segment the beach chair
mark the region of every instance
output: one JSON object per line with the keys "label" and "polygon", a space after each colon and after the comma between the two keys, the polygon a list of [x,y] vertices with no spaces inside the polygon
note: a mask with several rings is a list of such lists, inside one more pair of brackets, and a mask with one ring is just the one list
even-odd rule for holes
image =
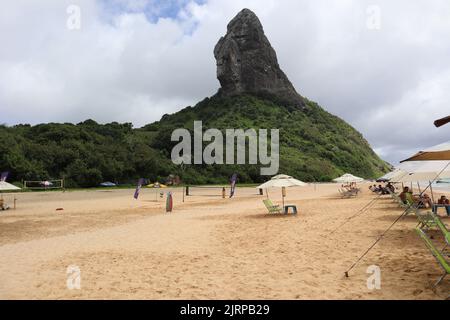
{"label": "beach chair", "polygon": [[395,202],[399,204],[404,205],[399,196],[395,193],[388,189],[388,193],[392,196],[393,200],[393,202]]}
{"label": "beach chair", "polygon": [[282,213],[281,207],[278,205],[274,205],[270,199],[267,199],[263,200],[263,202],[265,205],[267,209],[269,214],[274,213]]}
{"label": "beach chair", "polygon": [[417,227],[423,230],[428,230],[437,227],[437,225],[434,218],[434,214],[430,212],[419,212],[417,208],[412,208],[416,211],[414,212],[418,220],[418,224]]}
{"label": "beach chair", "polygon": [[442,250],[441,249],[442,254],[450,244],[450,233],[447,227],[437,215],[433,215],[433,219],[435,223],[435,224],[442,233],[444,237],[446,244]]}
{"label": "beach chair", "polygon": [[353,190],[338,189],[341,196],[341,198],[349,198],[357,195],[356,194]]}
{"label": "beach chair", "polygon": [[436,287],[441,281],[443,281],[446,276],[450,274],[450,265],[448,262],[441,253],[434,245],[427,235],[426,235],[424,231],[419,228],[416,228],[415,230],[424,242],[427,247],[431,252],[445,272],[432,287]]}

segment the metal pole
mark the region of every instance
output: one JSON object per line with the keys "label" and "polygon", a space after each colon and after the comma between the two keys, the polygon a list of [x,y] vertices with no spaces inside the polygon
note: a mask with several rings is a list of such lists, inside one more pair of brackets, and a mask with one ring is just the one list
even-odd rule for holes
{"label": "metal pole", "polygon": [[431,196],[433,204],[435,203],[434,196],[433,192],[432,183],[430,180],[429,182],[431,194]]}

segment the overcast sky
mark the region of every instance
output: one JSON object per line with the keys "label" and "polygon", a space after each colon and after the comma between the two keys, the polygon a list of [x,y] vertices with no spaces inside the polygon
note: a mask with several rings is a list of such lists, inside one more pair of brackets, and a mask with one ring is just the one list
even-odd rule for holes
{"label": "overcast sky", "polygon": [[[244,7],[251,9],[259,16],[268,37],[277,52],[280,64],[300,94],[318,102],[323,108],[347,121],[362,133],[381,157],[393,164],[420,149],[450,140],[450,125],[437,129],[432,124],[434,120],[450,114],[450,0],[388,1],[332,0],[204,0],[200,1],[180,0],[57,0],[16,0],[3,3],[0,12],[0,124],[55,122],[77,122],[90,118],[102,123],[114,121],[132,122],[136,128],[159,119],[163,114],[177,111],[216,93],[218,87],[213,49],[219,38],[225,34],[227,23]],[[79,29],[76,16],[70,5],[76,5],[80,10]]]}

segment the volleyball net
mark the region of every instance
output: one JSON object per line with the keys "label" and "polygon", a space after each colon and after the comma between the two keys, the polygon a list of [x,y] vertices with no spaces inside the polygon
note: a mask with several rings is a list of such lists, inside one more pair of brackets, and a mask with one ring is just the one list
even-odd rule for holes
{"label": "volleyball net", "polygon": [[[231,187],[230,185],[224,186],[216,186],[194,185],[190,185],[185,187],[185,196],[191,197],[197,197],[195,196],[204,197],[219,197],[226,198],[230,197]],[[250,188],[245,187],[241,188],[237,188],[236,187],[234,197],[244,196],[253,196],[259,194],[259,191],[255,188]]]}
{"label": "volleyball net", "polygon": [[190,185],[185,187],[185,195],[188,196],[195,196],[216,197],[225,197],[229,196],[230,192],[230,186],[210,186],[194,185]]}

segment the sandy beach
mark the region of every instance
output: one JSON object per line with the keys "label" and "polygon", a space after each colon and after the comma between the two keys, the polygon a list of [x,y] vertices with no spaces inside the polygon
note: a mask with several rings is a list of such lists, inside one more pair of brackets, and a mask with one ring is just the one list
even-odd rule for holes
{"label": "sandy beach", "polygon": [[[268,215],[262,201],[266,197],[257,194],[255,188],[238,188],[235,199],[222,199],[218,190],[196,190],[182,202],[182,189],[174,189],[174,212],[165,214],[165,202],[154,190],[144,189],[138,201],[133,199],[133,190],[109,190],[27,193],[17,194],[17,209],[0,212],[0,299],[444,299],[449,293],[449,281],[445,281],[434,291],[430,286],[443,272],[414,231],[417,222],[415,216],[408,216],[400,221],[372,251],[351,271],[349,279],[344,277],[344,272],[403,211],[388,197],[380,198],[368,211],[352,220],[331,234],[342,223],[375,197],[365,185],[361,185],[363,192],[357,198],[343,199],[339,197],[336,183],[287,189],[286,204],[295,204],[299,210],[299,215]],[[367,268],[373,264],[381,268],[381,289],[370,290],[367,286]],[[81,288],[70,290],[67,286],[67,269],[71,265],[80,269]],[[280,189],[269,190],[271,199],[281,204]],[[440,234],[436,232],[436,241],[443,241]],[[448,225],[449,218],[442,218]]]}

